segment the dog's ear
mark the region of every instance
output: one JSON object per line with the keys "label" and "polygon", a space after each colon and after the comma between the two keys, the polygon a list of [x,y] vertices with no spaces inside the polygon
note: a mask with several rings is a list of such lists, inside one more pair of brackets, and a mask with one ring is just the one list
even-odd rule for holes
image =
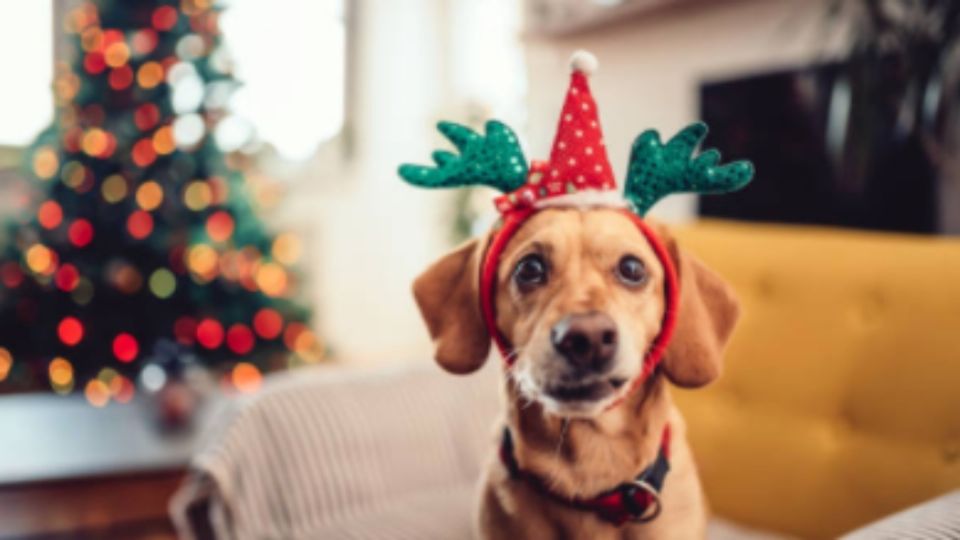
{"label": "dog's ear", "polygon": [[486,238],[469,241],[435,262],[414,281],[413,293],[435,347],[435,359],[446,370],[459,374],[470,373],[481,367],[488,355],[491,341],[483,321],[479,301],[479,265],[486,242]]}
{"label": "dog's ear", "polygon": [[695,388],[708,384],[719,376],[722,369],[722,353],[739,316],[739,304],[731,287],[718,275],[693,256],[680,249],[671,234],[663,227],[659,227],[659,234],[675,265],[680,283],[679,309],[674,335],[665,352],[662,365],[665,373],[672,382],[680,387]]}

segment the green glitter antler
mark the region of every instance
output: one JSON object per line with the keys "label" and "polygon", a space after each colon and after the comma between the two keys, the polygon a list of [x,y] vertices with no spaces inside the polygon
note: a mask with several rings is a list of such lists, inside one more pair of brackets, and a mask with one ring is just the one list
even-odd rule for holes
{"label": "green glitter antler", "polygon": [[505,125],[497,121],[487,121],[483,137],[466,126],[448,122],[440,122],[437,127],[440,132],[453,143],[459,152],[459,156],[451,152],[438,150],[432,154],[436,167],[408,164],[401,165],[398,172],[403,179],[414,185],[431,188],[443,188],[476,185],[485,185],[506,193],[517,189],[525,183],[528,167],[516,135]]}
{"label": "green glitter antler", "polygon": [[660,199],[671,193],[684,192],[694,192],[704,194],[724,193],[739,190],[751,181],[755,169],[749,161],[737,161],[720,166],[720,153],[714,149],[707,150],[693,158],[693,153],[706,135],[708,128],[704,123],[698,122],[689,125],[663,145],[657,130],[646,130],[635,140],[631,153],[625,195],[634,205],[637,213],[643,215]]}

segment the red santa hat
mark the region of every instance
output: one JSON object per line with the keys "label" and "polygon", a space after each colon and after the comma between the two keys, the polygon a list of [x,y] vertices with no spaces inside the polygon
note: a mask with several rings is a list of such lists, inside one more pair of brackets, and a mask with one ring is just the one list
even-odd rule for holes
{"label": "red santa hat", "polygon": [[597,60],[590,52],[578,51],[572,56],[570,82],[558,123],[549,161],[532,161],[525,185],[517,190],[494,199],[497,210],[503,213],[528,206],[541,208],[587,201],[596,204],[604,203],[615,206],[627,206],[627,201],[616,190],[616,183],[608,158],[597,107],[589,85],[588,76],[597,69]]}

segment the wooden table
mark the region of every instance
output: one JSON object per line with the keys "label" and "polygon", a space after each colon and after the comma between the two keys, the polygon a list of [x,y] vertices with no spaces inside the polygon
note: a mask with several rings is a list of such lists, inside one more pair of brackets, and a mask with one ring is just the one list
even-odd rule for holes
{"label": "wooden table", "polygon": [[219,395],[207,400],[198,412],[194,429],[175,434],[165,433],[158,429],[150,418],[149,402],[137,401],[124,405],[113,403],[102,409],[91,408],[80,396],[61,397],[49,394],[0,396],[0,539],[23,538],[175,538],[168,516],[169,499],[181,481],[188,462],[216,414],[226,401]]}
{"label": "wooden table", "polygon": [[175,534],[167,512],[168,501],[180,483],[183,475],[182,469],[140,473],[129,473],[7,485],[0,488],[0,538],[37,538],[62,537],[144,539],[174,539]]}

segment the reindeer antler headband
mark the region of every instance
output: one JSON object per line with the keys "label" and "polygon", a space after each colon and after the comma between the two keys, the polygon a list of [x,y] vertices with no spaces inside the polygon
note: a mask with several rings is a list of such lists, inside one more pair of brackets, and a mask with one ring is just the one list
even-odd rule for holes
{"label": "reindeer antler headband", "polygon": [[434,166],[404,164],[399,169],[399,175],[409,183],[426,188],[444,188],[480,185],[488,186],[503,192],[494,201],[504,220],[487,248],[480,276],[481,309],[490,335],[510,365],[513,359],[510,345],[496,328],[493,297],[499,258],[508,241],[527,218],[540,209],[551,206],[585,206],[630,207],[629,214],[653,248],[665,269],[667,303],[661,332],[645,360],[644,376],[657,364],[672,333],[677,309],[678,285],[672,261],[660,241],[642,218],[655,203],[671,193],[686,192],[713,194],[735,191],[750,183],[754,169],[747,160],[720,165],[720,153],[712,149],[693,155],[707,133],[707,126],[699,121],[687,126],[664,144],[656,130],[646,130],[633,143],[623,196],[617,194],[614,176],[608,160],[596,106],[586,78],[596,67],[596,58],[584,51],[579,51],[572,56],[572,75],[549,160],[527,163],[517,137],[509,127],[495,120],[488,121],[482,135],[465,126],[441,121],[438,130],[453,143],[460,155],[441,150],[433,153]]}

